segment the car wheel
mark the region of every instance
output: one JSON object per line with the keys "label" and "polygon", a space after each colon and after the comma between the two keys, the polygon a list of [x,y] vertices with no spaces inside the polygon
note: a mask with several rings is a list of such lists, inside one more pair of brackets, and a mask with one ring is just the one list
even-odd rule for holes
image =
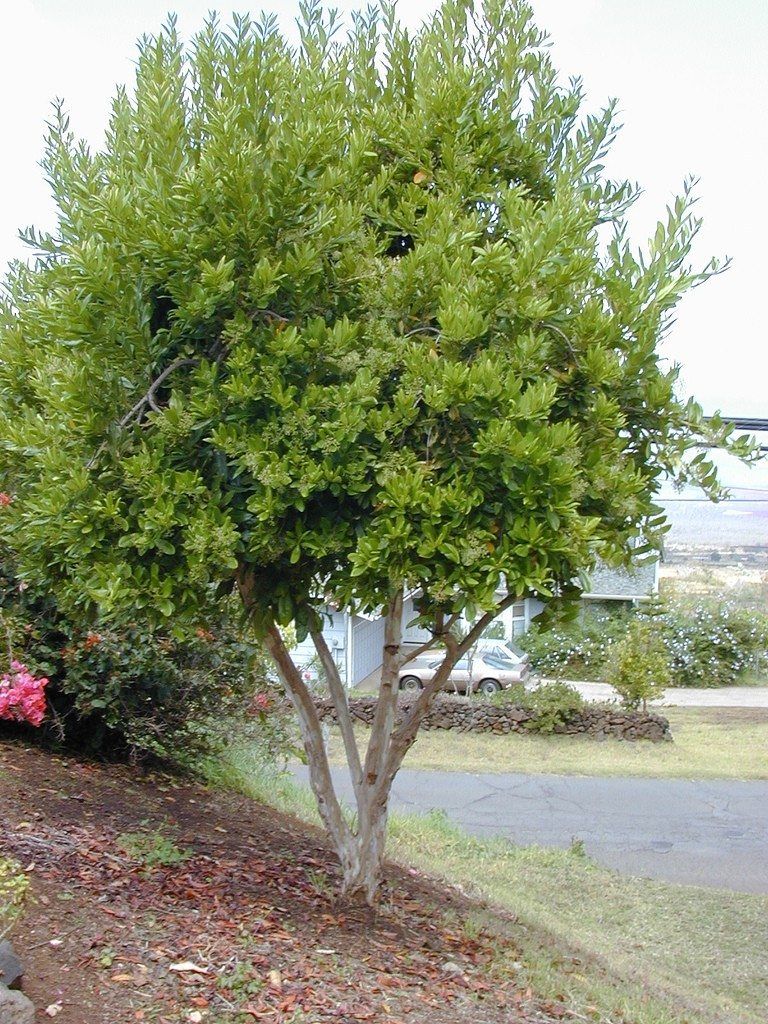
{"label": "car wheel", "polygon": [[418,677],[409,675],[402,678],[399,685],[402,691],[413,692],[421,690],[424,687],[422,682]]}
{"label": "car wheel", "polygon": [[499,682],[493,679],[483,679],[478,686],[478,692],[487,695],[492,695],[499,692],[502,688]]}

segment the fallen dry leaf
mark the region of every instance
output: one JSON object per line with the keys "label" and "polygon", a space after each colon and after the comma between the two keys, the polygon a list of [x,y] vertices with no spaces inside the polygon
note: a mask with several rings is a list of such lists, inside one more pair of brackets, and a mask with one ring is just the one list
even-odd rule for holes
{"label": "fallen dry leaf", "polygon": [[[471,939],[432,903],[431,889],[424,896],[416,869],[390,895],[393,914],[372,921],[356,907],[343,911],[315,884],[318,873],[333,883],[325,850],[298,828],[249,811],[244,799],[219,795],[223,808],[212,810],[203,797],[192,814],[202,840],[186,862],[147,871],[125,858],[109,810],[124,815],[126,770],[97,768],[93,771],[100,785],[88,799],[101,812],[90,821],[73,809],[70,820],[59,821],[58,789],[50,794],[54,824],[36,823],[33,840],[25,829],[0,837],[0,849],[26,864],[35,858],[37,879],[54,898],[40,894],[39,905],[58,907],[58,892],[71,892],[84,919],[83,939],[92,953],[85,959],[67,958],[61,970],[73,970],[70,980],[101,990],[114,1012],[108,1019],[161,1024],[209,1024],[218,995],[240,1001],[241,993],[218,983],[241,967],[248,982],[257,982],[246,1007],[238,1006],[244,1020],[277,1024],[300,1015],[311,1021],[357,1021],[361,1024],[396,1024],[440,1018],[466,1024],[477,1019],[468,1011],[469,1000],[482,1000],[483,1020],[489,1024],[556,1024],[570,1018],[566,1007],[542,1001],[515,984],[520,950],[501,942],[512,971],[489,985],[485,968],[499,955],[498,939],[484,933]],[[38,909],[43,946],[56,941],[76,952],[77,941],[69,938],[55,912]],[[135,780],[137,803],[130,827],[145,828],[143,815],[155,822],[155,788]],[[13,757],[40,764],[39,777],[62,774],[42,752],[12,751]],[[62,1021],[89,1021],[74,987],[63,1008]],[[246,839],[226,826],[238,814],[252,826]],[[199,792],[190,785],[180,788],[180,805]],[[152,1013],[134,1008],[138,995],[152,1004]],[[461,969],[461,981],[442,970],[447,962]],[[243,935],[242,920],[254,921],[254,934]],[[63,998],[47,1015],[41,1006],[40,1017],[58,1015]],[[8,796],[0,771],[0,804]],[[61,784],[79,791],[83,778]],[[363,927],[368,938],[362,947],[356,936]],[[146,806],[137,798],[147,789]]]}
{"label": "fallen dry leaf", "polygon": [[170,965],[169,970],[178,973],[195,973],[204,975],[209,973],[209,969],[206,967],[198,965],[191,961],[185,961],[181,963]]}

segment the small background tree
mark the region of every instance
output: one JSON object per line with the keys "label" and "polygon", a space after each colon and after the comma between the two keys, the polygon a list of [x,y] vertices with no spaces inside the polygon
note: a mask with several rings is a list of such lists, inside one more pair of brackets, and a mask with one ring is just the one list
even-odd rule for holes
{"label": "small background tree", "polygon": [[627,708],[635,709],[641,706],[646,711],[648,701],[660,698],[671,678],[669,657],[663,640],[651,623],[641,619],[635,619],[630,622],[626,634],[611,646],[604,669],[604,679],[617,690]]}
{"label": "small background tree", "polygon": [[[688,256],[698,228],[689,182],[642,253],[629,244],[625,217],[639,190],[604,176],[602,159],[615,133],[614,106],[583,116],[581,83],[560,84],[544,37],[521,0],[446,1],[415,36],[405,32],[389,3],[354,16],[347,36],[314,0],[303,4],[298,48],[281,37],[274,17],[237,18],[226,32],[214,17],[186,48],[171,21],[160,34],[140,41],[135,90],[117,92],[103,150],[95,153],[73,138],[62,106],[54,111],[43,165],[60,213],[55,233],[25,232],[37,262],[12,267],[0,316],[0,448],[4,488],[14,497],[0,518],[25,580],[54,588],[63,607],[159,617],[173,626],[199,615],[213,588],[238,592],[248,621],[264,640],[296,709],[320,813],[342,864],[344,888],[373,900],[381,874],[391,782],[452,667],[506,606],[535,593],[556,609],[579,596],[579,581],[598,559],[626,564],[666,529],[656,495],[667,474],[720,495],[714,468],[698,445],[728,443],[729,429],[676,395],[677,371],[662,364],[657,347],[681,295],[721,268],[691,269]],[[358,749],[338,668],[322,634],[327,603],[386,617],[378,706],[366,752]],[[300,638],[311,633],[337,710],[355,794],[356,825],[350,827],[335,793],[316,708],[280,630],[292,621]],[[419,619],[445,651],[442,664],[402,721],[397,718],[398,672],[415,652],[401,648],[405,594],[420,593]],[[453,631],[464,616],[475,624],[462,638]]]}

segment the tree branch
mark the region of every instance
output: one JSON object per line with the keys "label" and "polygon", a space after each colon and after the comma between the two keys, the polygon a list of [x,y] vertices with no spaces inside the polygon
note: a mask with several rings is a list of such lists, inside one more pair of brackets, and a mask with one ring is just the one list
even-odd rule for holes
{"label": "tree branch", "polygon": [[[157,410],[158,408],[155,402],[155,396],[158,389],[167,377],[177,369],[187,365],[196,366],[200,364],[200,359],[188,357],[189,358],[179,358],[169,365],[153,382],[147,392],[142,401],[153,406]],[[130,421],[130,417],[121,421],[120,426],[125,426]]]}
{"label": "tree branch", "polygon": [[521,600],[520,596],[513,594],[507,594],[491,611],[487,612],[478,620],[458,647],[459,657],[466,653],[469,649],[480,637],[487,626],[503,611],[517,601]]}
{"label": "tree branch", "polygon": [[382,672],[377,704],[371,728],[370,738],[365,760],[363,780],[365,786],[370,787],[375,785],[381,773],[393,728],[397,701],[399,676],[398,667],[402,629],[403,591],[400,588],[390,599],[385,620],[385,639]]}
{"label": "tree branch", "polygon": [[148,390],[136,404],[123,417],[117,425],[121,429],[129,425],[134,418],[138,419],[146,404],[154,404],[154,397],[158,388],[171,373],[185,365],[199,365],[199,359],[193,358],[181,358],[176,360],[163,370],[159,376],[152,382]]}
{"label": "tree branch", "polygon": [[[265,644],[275,663],[291,700],[296,710],[307,755],[311,786],[317,800],[319,812],[334,841],[340,846],[349,840],[351,832],[342,812],[341,807],[335,792],[322,733],[321,723],[312,697],[290,655],[277,626],[272,624],[266,633]],[[241,583],[241,595],[244,589]]]}
{"label": "tree branch", "polygon": [[422,690],[411,710],[391,736],[383,767],[377,782],[377,793],[387,793],[406,753],[414,741],[421,722],[448,678],[459,656],[456,638],[450,633],[445,636],[446,655],[432,679]]}
{"label": "tree branch", "polygon": [[452,628],[458,621],[460,617],[460,613],[454,613],[447,621],[443,621],[441,616],[435,623],[435,628],[431,630],[432,638],[428,641],[410,650],[402,652],[399,659],[398,666],[400,668],[420,655],[434,647],[443,638],[445,634],[451,632]]}
{"label": "tree branch", "polygon": [[442,689],[457,661],[470,649],[490,623],[504,610],[519,599],[518,595],[508,594],[490,611],[484,614],[472,628],[464,639],[459,643],[450,631],[443,634],[447,649],[445,658],[431,680],[424,686],[409,713],[391,737],[390,746],[383,774],[384,780],[391,780],[398,770],[407,751],[414,741],[422,720],[431,707],[437,695]]}
{"label": "tree branch", "polygon": [[291,323],[290,319],[268,308],[264,308],[262,309],[257,309],[252,312],[254,316],[258,315],[268,319],[273,319],[285,324]]}
{"label": "tree branch", "polygon": [[430,640],[410,650],[402,652],[398,659],[398,668],[402,668],[402,666],[408,663],[435,646],[439,641],[441,634],[434,634]]}
{"label": "tree branch", "polygon": [[576,358],[577,354],[570,339],[560,327],[549,321],[540,321],[542,326],[556,333],[565,343],[574,359]]}
{"label": "tree branch", "polygon": [[[156,412],[160,411],[155,398],[157,390],[172,372],[186,365],[199,365],[200,360],[196,358],[186,357],[177,359],[164,369],[152,383],[147,391],[121,419],[118,423],[118,429],[122,430],[134,420],[138,421],[147,404]],[[86,469],[91,469],[102,453],[106,450],[108,442],[104,441],[97,449],[86,465]]]}
{"label": "tree branch", "polygon": [[400,336],[406,338],[419,334],[426,334],[440,335],[441,331],[440,328],[428,325],[423,325],[412,329]]}
{"label": "tree branch", "polygon": [[310,631],[315,648],[328,680],[330,692],[344,744],[349,770],[355,794],[358,794],[362,778],[362,766],[359,751],[354,734],[354,730],[345,688],[341,681],[336,663],[324,637],[322,630],[314,627]]}

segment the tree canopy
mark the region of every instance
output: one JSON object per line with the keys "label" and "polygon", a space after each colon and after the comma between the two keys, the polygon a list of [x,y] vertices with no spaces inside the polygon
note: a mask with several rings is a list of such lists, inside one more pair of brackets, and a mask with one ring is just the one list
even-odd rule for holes
{"label": "tree canopy", "polygon": [[62,601],[112,614],[128,607],[175,621],[198,613],[210,590],[239,588],[251,621],[267,635],[292,697],[299,701],[315,786],[333,828],[347,828],[333,800],[316,716],[275,630],[280,623],[311,630],[332,674],[316,617],[327,602],[389,611],[381,712],[364,768],[345,734],[361,817],[386,803],[387,787],[438,684],[426,690],[415,717],[394,733],[393,695],[403,593],[419,591],[422,620],[444,636],[460,614],[496,613],[501,579],[510,599],[532,593],[554,601],[571,597],[597,558],[624,563],[665,528],[656,497],[664,477],[696,482],[715,498],[719,484],[702,444],[730,444],[728,428],[676,394],[677,368],[665,365],[658,348],[680,296],[720,268],[689,265],[697,228],[688,182],[643,250],[633,248],[626,225],[637,187],[607,178],[602,162],[616,131],[615,107],[585,115],[581,82],[561,83],[528,5],[518,0],[447,0],[415,35],[408,35],[388,2],[354,16],[346,34],[315,0],[306,0],[296,47],[280,35],[274,16],[239,17],[225,30],[214,17],[185,47],[172,19],[159,34],[140,40],[135,88],[116,92],[104,145],[95,152],[73,137],[62,105],[53,112],[43,165],[60,215],[55,233],[25,232],[38,258],[11,268],[0,316],[0,471],[12,500],[0,513],[23,577],[53,586]]}
{"label": "tree canopy", "polygon": [[712,491],[717,485],[708,459],[684,457],[708,430],[697,406],[675,397],[676,372],[659,358],[658,343],[680,294],[718,268],[690,269],[686,262],[697,226],[687,185],[643,254],[632,250],[624,217],[638,191],[628,183],[605,180],[600,162],[615,132],[613,107],[581,119],[582,85],[561,86],[527,4],[450,2],[413,38],[388,6],[356,16],[346,37],[314,1],[305,5],[298,49],[280,36],[274,17],[239,18],[225,31],[213,18],[185,49],[172,20],[159,35],[141,40],[135,89],[116,94],[104,147],[96,153],[73,137],[60,104],[49,127],[44,165],[60,215],[55,234],[25,233],[40,258],[10,271],[0,330],[0,444],[21,568],[105,609],[138,603],[169,617],[197,608],[202,586],[232,579],[242,563],[257,572],[257,615],[290,622],[321,592],[372,609],[400,582],[453,611],[462,602],[488,608],[501,575],[513,591],[552,594],[590,567],[596,555],[621,559],[637,535],[655,536],[664,521],[653,499],[665,474],[690,476]]}

